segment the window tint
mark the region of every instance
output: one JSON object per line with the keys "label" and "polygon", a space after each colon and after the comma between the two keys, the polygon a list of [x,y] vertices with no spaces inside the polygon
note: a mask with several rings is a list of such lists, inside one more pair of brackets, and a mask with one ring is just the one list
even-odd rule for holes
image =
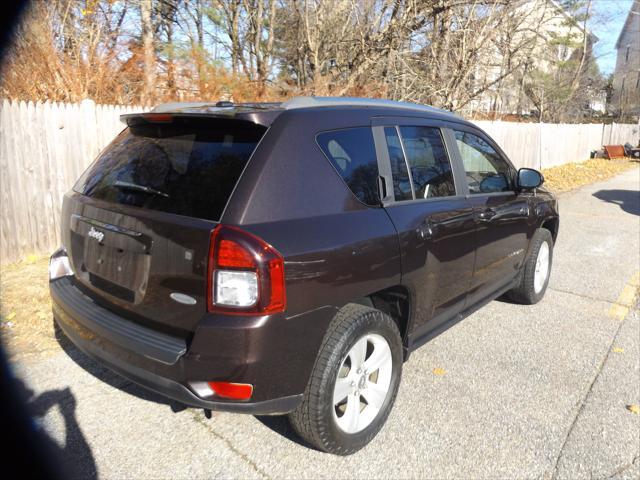
{"label": "window tint", "polygon": [[395,200],[398,201],[413,199],[411,188],[411,184],[400,140],[395,127],[386,127],[384,129],[389,156],[391,167],[393,182]]}
{"label": "window tint", "polygon": [[378,171],[377,160],[372,132],[370,126],[325,132],[317,134],[317,143],[357,198],[367,205],[379,205],[378,182]]}
{"label": "window tint", "polygon": [[512,168],[500,156],[497,151],[479,136],[467,132],[455,131],[457,143],[463,162],[469,189],[471,194],[492,193],[511,190]]}
{"label": "window tint", "polygon": [[173,124],[143,124],[127,128],[106,148],[75,185],[74,190],[93,198],[126,205],[212,220],[218,220],[248,160],[266,129],[261,126],[245,123],[200,120],[196,122],[177,118]]}
{"label": "window tint", "polygon": [[403,144],[413,183],[416,199],[422,199],[455,195],[455,186],[451,166],[439,128],[415,126],[401,126],[400,131]]}

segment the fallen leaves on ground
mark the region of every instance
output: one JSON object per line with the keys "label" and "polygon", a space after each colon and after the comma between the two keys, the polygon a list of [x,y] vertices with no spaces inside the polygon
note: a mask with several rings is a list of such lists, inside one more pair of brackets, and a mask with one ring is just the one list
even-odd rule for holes
{"label": "fallen leaves on ground", "polygon": [[545,169],[541,170],[545,178],[545,185],[553,191],[557,193],[572,190],[590,183],[607,179],[640,164],[636,161],[628,159],[621,159],[613,160],[598,158],[594,158],[583,162],[569,163],[555,167]]}
{"label": "fallen leaves on ground", "polygon": [[30,255],[24,261],[12,264],[0,266],[0,334],[3,345],[10,357],[21,356],[39,356],[58,351],[60,347],[55,339],[48,286],[48,257]]}
{"label": "fallen leaves on ground", "polygon": [[437,367],[432,370],[432,373],[437,376],[443,376],[447,373],[446,372],[443,368]]}
{"label": "fallen leaves on ground", "polygon": [[615,347],[611,350],[615,353],[622,353],[624,352],[624,348],[619,347]]}
{"label": "fallen leaves on ground", "polygon": [[627,408],[630,412],[637,414],[640,414],[640,406],[636,404],[630,404],[632,405],[627,405],[626,409]]}

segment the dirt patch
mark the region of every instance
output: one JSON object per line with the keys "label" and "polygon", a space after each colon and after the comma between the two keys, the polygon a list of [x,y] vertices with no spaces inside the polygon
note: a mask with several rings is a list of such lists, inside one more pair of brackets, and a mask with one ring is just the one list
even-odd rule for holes
{"label": "dirt patch", "polygon": [[0,266],[0,334],[3,346],[10,358],[23,357],[39,357],[56,353],[61,349],[55,337],[48,286],[48,257],[37,257],[33,256],[21,262]]}
{"label": "dirt patch", "polygon": [[575,163],[570,163],[542,170],[545,180],[545,185],[553,191],[557,193],[569,191],[594,182],[604,180],[636,166],[640,165],[637,161],[624,159],[612,160],[597,158]]}

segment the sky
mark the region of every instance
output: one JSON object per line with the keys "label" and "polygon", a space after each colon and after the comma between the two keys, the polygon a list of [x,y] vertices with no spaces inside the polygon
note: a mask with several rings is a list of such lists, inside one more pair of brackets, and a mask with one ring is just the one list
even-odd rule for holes
{"label": "sky", "polygon": [[633,1],[634,0],[594,0],[593,5],[593,15],[590,21],[589,28],[599,39],[594,48],[594,52],[601,72],[605,75],[613,73],[616,61],[616,55],[615,44],[623,26]]}

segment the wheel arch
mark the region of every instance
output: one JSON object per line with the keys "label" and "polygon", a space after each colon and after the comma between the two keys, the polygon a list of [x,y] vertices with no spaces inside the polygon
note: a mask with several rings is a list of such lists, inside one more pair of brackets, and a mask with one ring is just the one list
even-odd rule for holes
{"label": "wheel arch", "polygon": [[554,216],[544,219],[540,226],[540,227],[550,231],[555,245],[557,237],[559,228],[559,217]]}
{"label": "wheel arch", "polygon": [[404,285],[394,285],[355,300],[351,303],[356,303],[378,309],[391,317],[395,322],[398,327],[402,341],[403,347],[403,356],[405,361],[408,357],[408,335],[410,327],[411,297],[409,290]]}

